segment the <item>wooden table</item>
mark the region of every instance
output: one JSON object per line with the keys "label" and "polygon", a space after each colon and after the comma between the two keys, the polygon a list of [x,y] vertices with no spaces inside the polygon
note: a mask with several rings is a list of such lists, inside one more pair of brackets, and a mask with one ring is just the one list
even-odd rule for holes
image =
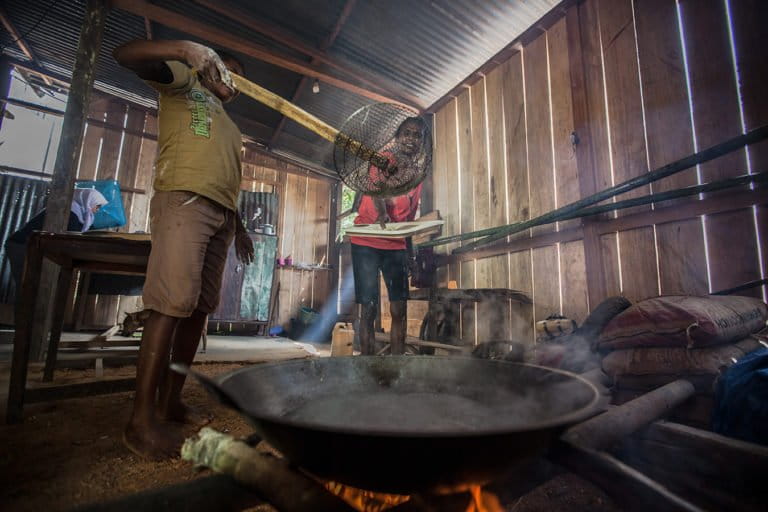
{"label": "wooden table", "polygon": [[113,233],[96,234],[58,234],[35,231],[29,238],[20,300],[16,315],[16,327],[7,407],[6,422],[13,423],[22,421],[24,401],[34,402],[130,390],[135,384],[134,379],[111,380],[89,383],[27,390],[26,383],[34,323],[44,320],[33,317],[38,301],[48,299],[38,296],[41,271],[44,258],[60,266],[59,278],[53,290],[54,304],[44,380],[50,380],[55,366],[59,342],[61,335],[67,296],[74,270],[97,271],[101,273],[134,274],[145,274],[151,246],[149,235]]}

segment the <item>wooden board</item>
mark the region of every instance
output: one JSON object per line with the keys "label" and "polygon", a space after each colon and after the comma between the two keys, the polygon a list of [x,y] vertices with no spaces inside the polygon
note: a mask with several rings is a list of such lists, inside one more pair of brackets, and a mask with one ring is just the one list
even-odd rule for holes
{"label": "wooden board", "polygon": [[586,272],[584,248],[583,240],[560,245],[560,264],[562,283],[562,314],[568,318],[575,320],[578,324],[582,323],[589,313],[590,309],[587,294]]}
{"label": "wooden board", "polygon": [[[599,29],[598,0],[588,0],[568,11],[566,19],[570,46],[572,91],[574,114],[574,128],[579,139],[575,152],[579,170],[579,194],[584,197],[611,186],[610,147],[608,133],[608,123],[605,105],[603,63]],[[584,231],[585,256],[588,279],[588,293],[591,306],[596,305],[609,295],[607,281],[615,283],[618,291],[618,255],[615,249],[617,242],[617,234],[607,235],[611,239],[607,246],[613,248],[613,252],[605,252],[603,243],[594,226],[598,219],[581,219]]]}
{"label": "wooden board", "polygon": [[[555,195],[549,93],[547,57],[547,40],[545,35],[537,38],[524,48],[524,66],[526,109],[526,123],[528,154],[529,194],[530,201],[529,206],[531,219],[555,209]],[[536,227],[532,230],[534,234],[549,233],[556,228],[552,225]]]}
{"label": "wooden board", "polygon": [[[507,189],[505,148],[504,99],[503,89],[504,85],[504,67],[498,67],[489,73],[486,79],[486,95],[488,134],[489,186],[490,190],[489,203],[489,226],[499,226],[509,223]],[[498,288],[507,288],[509,279],[508,259],[507,254],[489,258],[490,270],[489,282],[491,287]]]}
{"label": "wooden board", "polygon": [[430,230],[444,224],[444,220],[428,220],[422,221],[418,219],[408,222],[393,222],[389,223],[383,228],[377,224],[364,224],[352,226],[346,229],[347,236],[373,236],[383,238],[401,238],[416,235]]}
{"label": "wooden board", "polygon": [[[485,89],[485,79],[481,79],[470,88],[471,110],[471,127],[470,178],[472,185],[474,220],[474,229],[477,230],[492,227],[491,223],[488,157],[487,144],[487,125]],[[482,288],[491,286],[491,265],[487,259],[476,260],[476,270],[475,287]]]}
{"label": "wooden board", "polygon": [[[768,124],[768,97],[765,93],[768,88],[768,53],[754,49],[761,48],[768,36],[768,3],[761,0],[741,0],[737,2],[729,2],[733,27],[733,36],[743,105],[744,121],[747,131]],[[762,260],[762,275],[768,275],[768,209],[764,206],[757,206],[757,222]],[[760,172],[768,168],[768,139],[749,146],[749,161],[753,171]],[[763,297],[766,298],[766,287],[763,287]]]}
{"label": "wooden board", "polygon": [[[472,130],[471,119],[470,90],[468,89],[460,94],[457,99],[458,159],[458,170],[460,195],[459,199],[460,211],[460,233],[466,233],[474,230],[474,198],[470,163],[472,149],[471,142]],[[475,288],[475,261],[461,262],[459,288]]]}
{"label": "wooden board", "polygon": [[535,321],[540,321],[553,314],[559,314],[561,310],[560,298],[558,264],[558,251],[556,246],[549,246],[532,250],[533,274],[533,296]]}
{"label": "wooden board", "polygon": [[[640,65],[646,123],[649,168],[654,169],[692,153],[694,149],[682,46],[677,21],[676,4],[674,0],[652,0],[635,4],[637,43]],[[658,245],[659,286],[661,294],[678,293],[700,294],[708,292],[708,286],[702,287],[700,283],[707,283],[706,268],[706,256],[701,222],[691,221],[656,226],[656,239],[675,241],[671,244]],[[690,169],[653,184],[654,192],[690,185],[697,182],[695,169]]]}
{"label": "wooden board", "polygon": [[[555,205],[559,207],[574,202],[580,198],[578,170],[575,155],[575,149],[570,137],[574,131],[573,108],[573,101],[571,89],[570,63],[568,41],[565,18],[562,18],[547,31],[551,96],[552,134],[554,157],[555,179]],[[580,220],[576,219],[558,223],[559,230],[575,227],[580,224]]]}
{"label": "wooden board", "polygon": [[[522,55],[517,53],[501,66],[502,76],[502,94],[505,134],[508,213],[508,222],[519,222],[530,218],[529,187],[525,106],[524,93]],[[508,287],[532,295],[533,291],[531,253],[527,250],[508,254]],[[510,337],[533,343],[533,315],[524,316],[512,303]],[[527,237],[531,232],[527,231],[516,236]]]}
{"label": "wooden board", "polygon": [[[604,58],[605,84],[607,96],[607,112],[611,157],[611,166],[615,183],[620,183],[648,172],[643,120],[643,108],[633,26],[633,16],[631,0],[619,0],[611,2],[601,1],[599,10],[600,32]],[[653,229],[649,227],[619,233],[619,250],[622,293],[633,301],[658,294],[655,243]],[[618,197],[620,199],[649,193],[650,188],[646,186]]]}
{"label": "wooden board", "polygon": [[[699,148],[706,148],[738,135],[742,132],[739,109],[739,100],[733,73],[725,71],[733,69],[726,11],[723,1],[703,0],[694,4],[689,1],[681,4],[681,16],[686,38],[685,45],[689,69],[694,121]],[[753,209],[744,210],[707,216],[704,224],[709,260],[710,289],[714,291],[730,288],[752,281],[761,279],[760,265]],[[708,182],[748,173],[746,152],[742,150],[731,153],[700,166],[703,181]],[[761,289],[755,288],[744,293],[750,295],[762,297]]]}
{"label": "wooden board", "polygon": [[[432,170],[432,175],[434,187],[434,203],[435,209],[441,212],[444,217],[450,208],[449,204],[448,177],[447,146],[449,142],[446,130],[446,118],[449,114],[448,107],[444,107],[436,112],[433,118],[433,136],[434,140]],[[449,270],[447,266],[442,266],[436,270],[436,282],[437,286],[443,287],[447,286]],[[436,252],[440,254],[446,254],[445,246],[436,248]],[[447,234],[446,229],[443,234]]]}

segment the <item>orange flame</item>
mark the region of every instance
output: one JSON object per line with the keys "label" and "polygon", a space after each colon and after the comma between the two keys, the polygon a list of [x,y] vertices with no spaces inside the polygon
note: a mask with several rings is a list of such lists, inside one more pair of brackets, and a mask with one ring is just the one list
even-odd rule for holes
{"label": "orange flame", "polygon": [[380,493],[356,488],[335,482],[328,481],[324,483],[325,488],[335,495],[360,512],[381,512],[406,502],[410,499],[410,496]]}

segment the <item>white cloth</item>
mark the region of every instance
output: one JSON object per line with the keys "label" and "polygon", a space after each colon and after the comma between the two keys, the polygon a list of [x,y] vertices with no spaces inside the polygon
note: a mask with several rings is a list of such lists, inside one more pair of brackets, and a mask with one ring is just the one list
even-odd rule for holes
{"label": "white cloth", "polygon": [[78,219],[83,225],[82,232],[87,231],[93,225],[95,213],[93,211],[96,206],[103,206],[109,203],[105,197],[98,191],[94,189],[74,189],[73,198],[71,205],[71,211],[76,215]]}

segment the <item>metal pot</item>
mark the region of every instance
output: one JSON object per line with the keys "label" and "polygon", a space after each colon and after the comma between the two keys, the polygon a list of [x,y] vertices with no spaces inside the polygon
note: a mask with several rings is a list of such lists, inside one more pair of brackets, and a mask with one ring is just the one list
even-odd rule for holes
{"label": "metal pot", "polygon": [[261,224],[259,227],[262,231],[265,234],[269,235],[273,235],[275,234],[275,230],[274,225],[268,224]]}
{"label": "metal pot", "polygon": [[571,373],[529,365],[477,359],[409,356],[373,357],[358,356],[325,358],[251,366],[213,380],[194,374],[218,400],[243,414],[260,434],[292,462],[318,476],[376,491],[407,493],[471,483],[486,483],[504,471],[538,457],[564,428],[594,414],[599,394],[594,385]]}

